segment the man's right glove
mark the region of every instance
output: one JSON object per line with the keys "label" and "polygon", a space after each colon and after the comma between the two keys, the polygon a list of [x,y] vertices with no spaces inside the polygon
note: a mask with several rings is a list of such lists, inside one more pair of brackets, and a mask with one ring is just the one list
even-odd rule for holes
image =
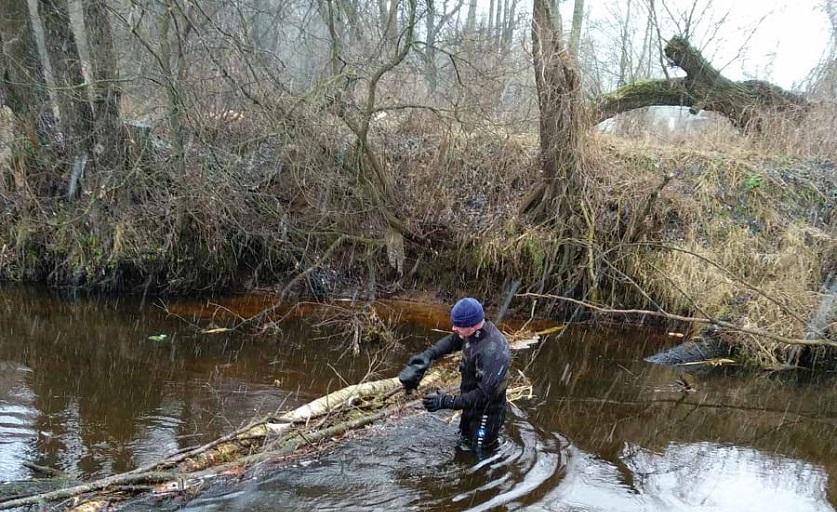
{"label": "man's right glove", "polygon": [[410,358],[406,367],[399,373],[399,379],[408,395],[419,386],[420,382],[429,366],[431,361],[429,356],[425,353],[421,353]]}
{"label": "man's right glove", "polygon": [[430,412],[435,412],[442,409],[453,409],[455,402],[455,396],[439,392],[435,394],[427,395],[423,398],[423,404],[426,410]]}

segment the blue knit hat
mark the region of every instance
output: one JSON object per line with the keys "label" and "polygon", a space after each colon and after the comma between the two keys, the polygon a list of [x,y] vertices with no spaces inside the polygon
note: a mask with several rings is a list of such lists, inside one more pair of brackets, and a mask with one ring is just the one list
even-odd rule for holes
{"label": "blue knit hat", "polygon": [[471,327],[480,323],[485,317],[483,306],[475,299],[468,297],[460,300],[454,305],[451,311],[451,321],[453,326],[458,327]]}

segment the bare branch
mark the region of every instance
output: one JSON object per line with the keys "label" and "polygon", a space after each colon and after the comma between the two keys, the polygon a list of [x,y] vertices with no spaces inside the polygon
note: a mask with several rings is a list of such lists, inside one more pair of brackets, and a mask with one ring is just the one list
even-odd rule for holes
{"label": "bare branch", "polygon": [[642,315],[659,317],[674,320],[693,323],[700,323],[710,325],[715,325],[726,328],[732,331],[766,338],[786,344],[812,346],[825,346],[837,348],[837,342],[825,339],[809,339],[789,338],[761,330],[741,327],[731,323],[711,318],[689,317],[658,311],[631,309],[626,310],[603,308],[587,302],[567,297],[555,295],[531,293],[523,293],[515,296],[522,297],[556,300],[568,302],[605,314],[620,315]]}

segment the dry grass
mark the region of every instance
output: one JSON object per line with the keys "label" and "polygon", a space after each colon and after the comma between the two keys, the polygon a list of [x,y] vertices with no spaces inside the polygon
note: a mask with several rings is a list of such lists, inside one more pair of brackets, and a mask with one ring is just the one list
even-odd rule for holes
{"label": "dry grass", "polygon": [[[610,207],[597,209],[606,212],[599,242],[608,265],[603,265],[602,282],[619,282],[611,294],[613,303],[659,307],[671,313],[708,317],[793,338],[803,337],[822,298],[820,290],[833,265],[835,239],[830,218],[834,202],[827,192],[837,186],[837,175],[833,165],[818,158],[755,151],[755,139],[739,145],[728,145],[725,151],[706,143],[705,148],[653,144],[649,139],[619,139],[604,135],[598,157],[613,173],[608,176],[596,175],[596,197]],[[675,175],[644,220],[648,228],[641,240],[610,239],[618,222],[607,219],[607,211],[616,217],[627,217],[638,208],[654,183],[667,171]],[[737,335],[732,339],[742,350],[742,356],[761,366],[775,367],[786,361],[790,347],[749,336]]]}
{"label": "dry grass", "polygon": [[[173,169],[171,149],[162,138],[150,166],[101,176],[79,203],[67,206],[58,199],[14,200],[0,227],[5,246],[0,254],[4,277],[62,283],[82,278],[115,290],[152,284],[152,291],[186,293],[223,290],[246,284],[267,285],[320,264],[333,266],[359,289],[376,278],[379,290],[394,283],[403,288],[442,287],[451,297],[465,292],[494,298],[502,284],[521,278],[521,291],[569,294],[618,307],[658,307],[674,313],[708,316],[789,336],[801,337],[822,297],[819,290],[826,276],[837,268],[831,213],[836,195],[834,106],[818,103],[802,123],[765,118],[760,134],[740,135],[726,121],[712,118],[686,133],[644,130],[631,124],[627,137],[598,132],[586,135],[581,182],[584,195],[578,219],[555,219],[579,227],[574,239],[558,239],[554,229],[518,215],[520,205],[542,178],[538,164],[538,139],[524,115],[505,125],[474,110],[461,117],[422,110],[392,110],[372,123],[368,141],[390,174],[396,212],[414,237],[405,245],[407,260],[403,276],[390,268],[381,242],[385,228],[361,180],[354,138],[344,124],[312,97],[303,102],[290,97],[242,110],[244,118],[217,118],[230,104],[196,87],[187,120],[192,142],[182,176]],[[744,345],[759,363],[782,359],[786,348],[746,339]],[[573,272],[560,273],[565,255],[574,253]],[[133,110],[161,114],[159,106],[132,105]],[[328,249],[337,238],[347,241],[331,254]],[[165,136],[164,121],[154,132]]]}

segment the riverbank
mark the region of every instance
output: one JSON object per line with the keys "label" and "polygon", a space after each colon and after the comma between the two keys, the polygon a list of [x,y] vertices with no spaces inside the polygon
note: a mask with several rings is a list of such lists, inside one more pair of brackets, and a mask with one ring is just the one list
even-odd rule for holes
{"label": "riverbank", "polygon": [[[831,311],[826,305],[835,267],[833,221],[837,175],[833,162],[763,152],[742,139],[735,143],[708,139],[701,147],[662,145],[601,134],[591,137],[585,172],[584,218],[567,219],[588,234],[582,241],[557,238],[549,226],[537,224],[517,212],[538,180],[536,137],[405,131],[376,141],[393,170],[400,203],[399,215],[411,236],[403,237],[388,230],[352,191],[356,185],[343,167],[326,154],[306,153],[266,141],[253,152],[261,157],[244,171],[239,157],[210,163],[208,155],[196,150],[184,175],[177,180],[159,153],[152,167],[117,176],[100,176],[98,187],[74,202],[20,192],[2,194],[0,279],[44,283],[57,288],[147,296],[224,294],[259,289],[283,299],[326,301],[341,297],[370,300],[419,294],[446,304],[463,295],[479,296],[496,311],[508,297],[510,308],[524,316],[562,321],[596,317],[594,310],[562,299],[568,298],[609,310],[641,310],[635,314],[609,314],[616,321],[649,322],[646,311],[718,321],[747,362],[767,368],[799,363],[799,352],[792,340],[828,339]],[[752,333],[771,333],[772,339]]]}

